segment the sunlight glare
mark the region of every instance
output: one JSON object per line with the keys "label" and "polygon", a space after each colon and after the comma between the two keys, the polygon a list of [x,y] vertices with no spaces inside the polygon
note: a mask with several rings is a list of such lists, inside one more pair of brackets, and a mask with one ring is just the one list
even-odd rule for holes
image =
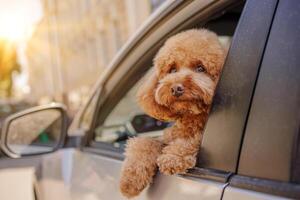
{"label": "sunlight glare", "polygon": [[15,42],[22,42],[26,40],[31,34],[36,23],[40,20],[42,12],[41,7],[40,0],[0,0],[0,38],[1,38]]}
{"label": "sunlight glare", "polygon": [[26,26],[23,20],[22,21],[22,16],[17,14],[18,13],[14,13],[14,15],[8,16],[1,16],[0,21],[0,37],[6,39],[13,41],[19,41],[23,39],[25,39],[26,31]]}

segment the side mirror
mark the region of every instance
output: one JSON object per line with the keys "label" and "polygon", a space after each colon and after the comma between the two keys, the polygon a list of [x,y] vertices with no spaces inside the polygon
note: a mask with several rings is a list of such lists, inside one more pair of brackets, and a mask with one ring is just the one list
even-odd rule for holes
{"label": "side mirror", "polygon": [[67,117],[64,105],[54,103],[50,105],[36,107],[14,114],[10,116],[4,121],[1,136],[1,148],[7,155],[11,157],[16,158],[23,156],[42,154],[52,152],[63,146],[65,140],[67,129]]}

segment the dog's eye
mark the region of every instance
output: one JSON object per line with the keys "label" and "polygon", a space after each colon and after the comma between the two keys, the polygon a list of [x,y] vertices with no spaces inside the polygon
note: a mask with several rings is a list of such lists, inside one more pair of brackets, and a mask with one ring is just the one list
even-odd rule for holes
{"label": "dog's eye", "polygon": [[169,73],[173,73],[177,72],[177,69],[174,67],[172,67],[169,71]]}
{"label": "dog's eye", "polygon": [[198,65],[196,68],[196,72],[205,72],[205,68],[201,65]]}

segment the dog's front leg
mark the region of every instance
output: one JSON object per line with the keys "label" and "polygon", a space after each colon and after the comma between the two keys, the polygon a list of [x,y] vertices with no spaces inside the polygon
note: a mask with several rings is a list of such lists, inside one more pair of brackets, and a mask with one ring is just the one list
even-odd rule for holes
{"label": "dog's front leg", "polygon": [[157,161],[158,166],[160,171],[165,174],[169,175],[181,173],[187,172],[185,171],[195,166],[196,162],[196,156],[198,152],[201,141],[202,136],[199,132],[199,134],[190,137],[182,138],[178,138],[169,143],[168,145],[163,148],[162,153],[158,158]]}
{"label": "dog's front leg", "polygon": [[120,189],[123,195],[129,198],[136,196],[150,183],[151,183],[154,176],[157,170],[157,166],[156,162],[157,158],[161,153],[162,147],[162,142],[151,138],[136,137],[128,140],[127,145],[125,152],[126,158],[123,164],[121,174],[120,185]]}

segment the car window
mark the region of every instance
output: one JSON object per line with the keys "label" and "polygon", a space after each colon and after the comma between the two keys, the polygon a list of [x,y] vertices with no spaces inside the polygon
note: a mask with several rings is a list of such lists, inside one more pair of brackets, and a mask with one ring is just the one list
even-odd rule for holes
{"label": "car window", "polygon": [[[94,140],[97,142],[103,142],[112,144],[118,147],[124,145],[129,137],[138,135],[144,137],[156,137],[162,135],[163,131],[166,127],[170,126],[171,124],[157,120],[145,114],[139,107],[136,101],[136,93],[139,86],[143,81],[148,72],[132,86],[131,86],[124,96],[120,98],[118,103],[111,109],[104,121],[95,128],[95,133]],[[240,7],[236,7],[223,16],[211,19],[204,27],[214,31],[218,34],[220,41],[226,50],[228,50],[230,46],[231,40],[239,18],[241,11],[243,7],[239,6]],[[151,68],[151,65],[147,67],[147,68]]]}

